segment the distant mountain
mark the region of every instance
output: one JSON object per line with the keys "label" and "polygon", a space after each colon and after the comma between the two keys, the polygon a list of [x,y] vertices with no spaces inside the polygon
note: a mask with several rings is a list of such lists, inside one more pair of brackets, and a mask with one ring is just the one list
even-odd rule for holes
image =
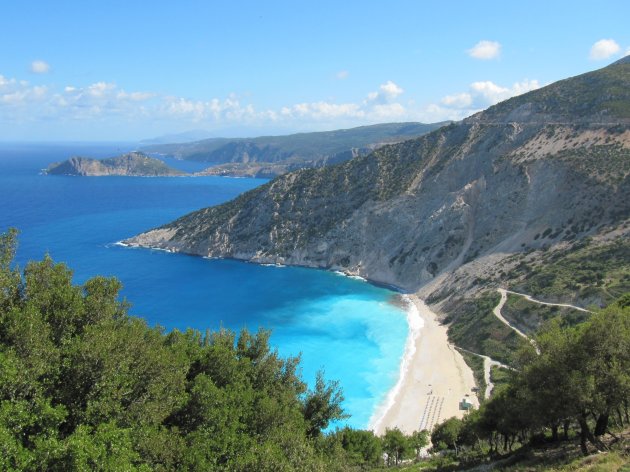
{"label": "distant mountain", "polygon": [[303,133],[281,136],[268,136],[253,138],[213,138],[184,144],[176,143],[146,146],[141,149],[146,152],[166,154],[181,159],[207,162],[214,166],[206,171],[206,175],[273,176],[306,167],[318,167],[343,162],[359,155],[365,155],[384,145],[415,138],[447,124],[446,122],[432,124],[410,123],[397,123],[383,124],[325,132]]}
{"label": "distant mountain", "polygon": [[[431,289],[423,294],[434,303],[490,285],[528,285],[527,273],[518,270],[523,260],[534,276],[549,255],[554,254],[553,264],[582,253],[571,267],[584,268],[593,254],[605,254],[607,245],[619,243],[622,268],[630,266],[630,59],[626,58],[605,68],[562,81],[506,101],[462,121],[441,128],[422,137],[387,146],[338,165],[289,173],[222,205],[201,210],[128,240],[131,245],[165,248],[190,254],[337,269],[414,291],[427,286]],[[595,276],[602,289],[580,292],[575,273],[564,274],[566,291],[553,297],[572,297],[579,303],[600,303],[613,296],[604,289],[611,278],[604,271]],[[620,283],[616,290],[630,285],[621,273],[612,277]],[[530,286],[530,291],[541,291],[544,283]],[[229,146],[247,146],[237,141]]]}
{"label": "distant mountain", "polygon": [[102,159],[103,160],[80,157],[73,157],[65,161],[51,164],[46,170],[46,174],[55,175],[96,176],[174,176],[185,175],[185,173],[176,169],[171,168],[161,161],[150,157],[140,152],[130,152],[117,157]]}
{"label": "distant mountain", "polygon": [[140,146],[145,146],[174,143],[184,143],[211,138],[213,133],[205,130],[192,130],[186,132],[170,134],[152,138],[146,139],[140,141]]}

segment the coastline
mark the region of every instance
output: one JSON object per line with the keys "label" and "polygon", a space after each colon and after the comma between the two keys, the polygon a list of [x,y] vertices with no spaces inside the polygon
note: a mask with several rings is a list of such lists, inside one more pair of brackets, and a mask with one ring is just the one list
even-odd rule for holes
{"label": "coastline", "polygon": [[[376,410],[371,419],[368,427],[378,435],[384,434],[387,428],[397,428],[408,434],[421,429],[430,429],[435,424],[453,416],[460,417],[464,416],[464,411],[459,410],[459,402],[465,398],[477,408],[478,404],[477,396],[471,390],[475,385],[472,372],[456,349],[448,343],[447,328],[439,323],[436,316],[417,295],[408,295],[404,297],[414,306],[409,310],[410,330],[401,364],[399,380],[387,395],[385,400]],[[415,326],[411,324],[414,312],[419,320]]]}
{"label": "coastline", "polygon": [[[408,434],[421,429],[430,429],[435,424],[452,416],[461,417],[465,414],[459,408],[459,402],[465,398],[478,408],[478,400],[472,389],[475,385],[473,374],[461,355],[448,341],[447,328],[440,324],[436,316],[417,294],[404,294],[395,287],[387,286],[390,290],[396,291],[406,305],[407,321],[409,328],[404,350],[399,366],[399,373],[397,382],[386,394],[384,398],[374,409],[366,429],[372,430],[378,435],[384,434],[386,429],[396,427]],[[339,270],[323,269],[341,276],[357,279],[369,283],[373,282],[356,274]],[[129,248],[142,247],[148,249],[178,253],[174,250],[130,244],[123,240],[113,244]],[[266,266],[287,267],[282,264],[243,260],[238,261]]]}
{"label": "coastline", "polygon": [[397,383],[387,392],[383,401],[377,405],[371,416],[367,429],[376,431],[378,430],[388,411],[394,407],[397,398],[404,386],[406,375],[412,364],[416,350],[416,346],[419,337],[424,326],[424,321],[420,315],[417,306],[408,295],[400,295],[406,306],[405,308],[409,330],[401,360],[399,366],[399,373]]}

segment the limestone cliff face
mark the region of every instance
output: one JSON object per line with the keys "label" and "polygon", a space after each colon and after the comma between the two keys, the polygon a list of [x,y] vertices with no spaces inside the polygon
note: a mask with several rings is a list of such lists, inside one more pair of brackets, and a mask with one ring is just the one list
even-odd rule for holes
{"label": "limestone cliff face", "polygon": [[[459,123],[447,126],[418,139],[386,147],[336,166],[288,173],[223,205],[194,212],[160,228],[129,239],[127,244],[162,248],[200,255],[338,269],[414,291],[441,273],[448,272],[481,256],[535,249],[592,235],[604,226],[620,225],[630,217],[630,64],[623,62],[507,101]],[[572,92],[577,79],[582,96],[593,93],[590,116]],[[579,119],[572,123],[570,114],[580,109]],[[607,96],[605,107],[598,94]]]}
{"label": "limestone cliff face", "polygon": [[161,161],[150,157],[140,152],[132,152],[113,158],[105,159],[101,160],[81,157],[73,157],[63,162],[51,164],[46,171],[48,174],[55,175],[98,176],[171,176],[184,175],[185,173],[169,167]]}

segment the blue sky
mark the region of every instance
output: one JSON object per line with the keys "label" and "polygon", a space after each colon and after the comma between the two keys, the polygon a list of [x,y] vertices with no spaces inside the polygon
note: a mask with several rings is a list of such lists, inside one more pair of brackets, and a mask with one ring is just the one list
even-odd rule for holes
{"label": "blue sky", "polygon": [[630,1],[448,1],[284,1],[104,1],[24,1],[3,3],[0,16],[0,140],[133,140],[196,129],[206,130],[217,136],[247,136],[342,128],[382,122],[459,119],[510,96],[565,78],[604,66],[630,52]]}

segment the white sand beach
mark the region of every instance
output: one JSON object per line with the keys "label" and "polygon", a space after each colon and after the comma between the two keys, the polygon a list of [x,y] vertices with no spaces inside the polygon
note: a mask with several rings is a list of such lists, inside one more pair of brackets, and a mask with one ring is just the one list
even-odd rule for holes
{"label": "white sand beach", "polygon": [[397,427],[405,433],[410,433],[416,430],[429,429],[436,423],[453,416],[461,417],[465,414],[459,407],[459,402],[465,398],[477,408],[478,404],[476,395],[471,390],[475,385],[472,372],[461,356],[447,340],[447,328],[439,323],[435,315],[420,298],[409,294],[408,298],[414,303],[417,310],[416,316],[420,316],[424,324],[419,330],[410,329],[410,333],[414,336],[412,348],[408,344],[405,356],[409,353],[408,359],[403,358],[404,372],[381,409],[373,417],[369,427],[379,435],[384,433],[387,428]]}

